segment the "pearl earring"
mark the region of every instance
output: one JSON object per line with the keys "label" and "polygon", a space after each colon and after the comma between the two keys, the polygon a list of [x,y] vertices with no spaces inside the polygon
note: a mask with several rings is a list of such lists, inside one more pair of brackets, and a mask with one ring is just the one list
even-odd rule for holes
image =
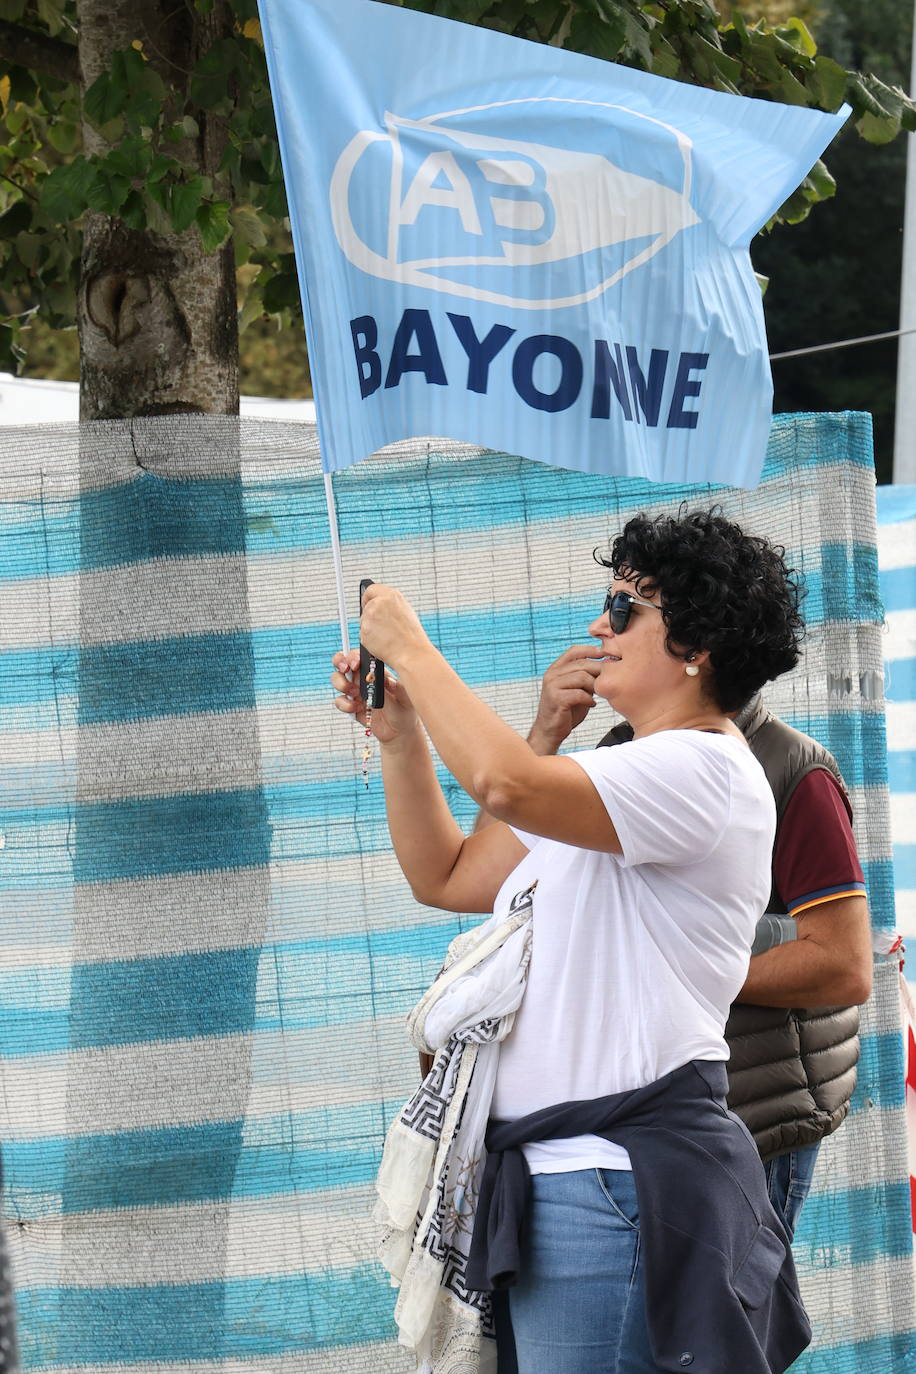
{"label": "pearl earring", "polygon": [[[685,667],[685,671],[688,676],[694,677],[698,675],[700,670],[698,665],[688,661]],[[692,659],[693,655],[690,656]]]}

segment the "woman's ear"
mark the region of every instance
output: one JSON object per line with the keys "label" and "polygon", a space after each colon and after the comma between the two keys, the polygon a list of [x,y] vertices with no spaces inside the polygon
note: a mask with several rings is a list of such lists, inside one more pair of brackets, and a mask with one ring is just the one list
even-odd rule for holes
{"label": "woman's ear", "polygon": [[685,662],[700,667],[704,666],[709,660],[710,654],[710,650],[690,650],[686,657]]}
{"label": "woman's ear", "polygon": [[684,661],[685,671],[686,675],[692,678],[696,678],[700,675],[701,668],[705,665],[709,658],[709,652],[705,650],[691,650],[686,656]]}

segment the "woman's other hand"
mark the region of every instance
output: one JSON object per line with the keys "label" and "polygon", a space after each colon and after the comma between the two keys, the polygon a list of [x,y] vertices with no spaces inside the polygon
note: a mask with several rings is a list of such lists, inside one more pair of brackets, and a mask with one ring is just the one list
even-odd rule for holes
{"label": "woman's other hand", "polygon": [[[384,709],[373,709],[371,727],[373,735],[384,745],[413,731],[417,724],[416,714],[404,687],[394,678],[386,672]],[[343,713],[351,716],[364,727],[366,723],[366,704],[360,693],[359,674],[360,652],[357,647],[347,654],[341,651],[332,656],[333,671],[331,675],[331,685],[338,694],[334,700],[334,706]]]}
{"label": "woman's other hand", "polygon": [[569,734],[584,720],[596,702],[594,683],[603,666],[604,652],[599,645],[573,645],[548,667],[543,679],[536,718],[528,736],[528,741],[536,753],[543,755],[556,753]]}

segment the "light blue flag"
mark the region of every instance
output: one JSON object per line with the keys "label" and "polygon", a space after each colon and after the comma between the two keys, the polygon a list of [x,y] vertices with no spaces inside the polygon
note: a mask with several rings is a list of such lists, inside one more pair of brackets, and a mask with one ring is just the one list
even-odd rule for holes
{"label": "light blue flag", "polygon": [[847,117],[709,91],[545,46],[368,0],[259,0],[296,248],[324,465],[333,472],[402,437],[443,436],[574,469],[655,479],[756,485],[767,445],[772,393],[760,292],[747,253],[751,237],[796,187]]}

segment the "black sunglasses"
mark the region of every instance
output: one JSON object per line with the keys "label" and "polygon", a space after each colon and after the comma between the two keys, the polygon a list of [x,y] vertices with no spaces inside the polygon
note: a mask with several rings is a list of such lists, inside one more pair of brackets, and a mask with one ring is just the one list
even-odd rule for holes
{"label": "black sunglasses", "polygon": [[602,614],[609,614],[611,628],[615,635],[622,634],[628,626],[632,610],[634,604],[643,605],[659,611],[660,607],[652,602],[623,591],[612,593],[609,588],[604,605]]}

